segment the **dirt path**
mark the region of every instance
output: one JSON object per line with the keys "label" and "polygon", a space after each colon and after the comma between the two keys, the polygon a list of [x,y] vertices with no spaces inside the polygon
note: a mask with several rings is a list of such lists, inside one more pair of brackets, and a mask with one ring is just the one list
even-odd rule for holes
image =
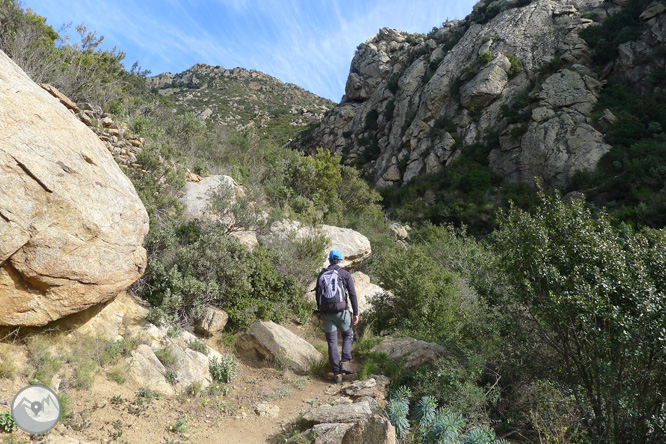
{"label": "dirt path", "polygon": [[[269,366],[265,363],[240,361],[238,378],[230,384],[192,394],[183,393],[173,397],[157,397],[152,399],[129,381],[122,384],[109,380],[103,373],[98,374],[90,390],[60,387],[70,397],[70,417],[50,432],[48,442],[74,444],[81,442],[108,443],[251,443],[280,442],[278,435],[295,422],[303,412],[337,398],[332,381],[321,377],[301,376]],[[0,378],[0,406],[0,411],[7,409],[15,393],[28,382],[18,378],[12,381]],[[258,414],[255,409],[260,403],[279,407],[276,417]],[[15,442],[30,442],[30,436],[20,431],[14,433]],[[346,384],[353,380],[349,376]]]}

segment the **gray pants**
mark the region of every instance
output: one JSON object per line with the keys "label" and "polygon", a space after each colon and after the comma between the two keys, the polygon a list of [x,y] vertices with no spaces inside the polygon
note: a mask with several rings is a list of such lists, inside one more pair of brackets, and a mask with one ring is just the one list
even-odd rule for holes
{"label": "gray pants", "polygon": [[338,330],[340,330],[342,337],[342,362],[347,362],[352,360],[351,352],[353,337],[353,330],[351,324],[351,313],[346,310],[340,313],[322,315],[326,339],[328,346],[328,353],[329,361],[333,375],[341,374],[340,363],[340,356],[338,348]]}

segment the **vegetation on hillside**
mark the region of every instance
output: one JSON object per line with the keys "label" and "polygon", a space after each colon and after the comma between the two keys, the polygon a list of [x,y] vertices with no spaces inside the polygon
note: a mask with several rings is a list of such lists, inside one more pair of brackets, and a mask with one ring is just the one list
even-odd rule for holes
{"label": "vegetation on hillside", "polygon": [[[221,216],[233,214],[239,228],[265,233],[273,220],[288,218],[312,225],[328,223],[355,228],[371,238],[374,256],[361,267],[389,292],[375,299],[360,328],[356,351],[363,356],[361,375],[383,372],[392,377],[393,388],[409,386],[391,399],[387,415],[401,431],[402,442],[431,442],[448,436],[452,442],[491,442],[496,436],[534,443],[660,443],[666,438],[666,412],[663,405],[666,369],[666,235],[662,229],[636,229],[632,224],[662,226],[664,99],[658,94],[630,95],[626,86],[610,81],[599,105],[611,109],[620,120],[607,137],[614,149],[603,159],[598,172],[578,174],[576,189],[590,189],[596,196],[617,194],[607,212],[588,209],[581,200],[565,201],[559,195],[508,184],[488,169],[486,146],[468,146],[446,172],[414,179],[409,185],[383,193],[392,215],[415,222],[407,241],[397,242],[388,236],[379,193],[368,186],[353,167],[341,165],[341,158],[321,150],[308,157],[251,131],[237,132],[206,124],[190,113],[171,113],[172,103],[144,88],[145,72],[124,69],[121,52],[99,50],[100,39],[80,27],[80,43],[73,44],[44,24],[44,20],[12,0],[0,2],[0,46],[37,80],[50,82],[79,102],[88,102],[114,114],[147,141],[134,166],[126,169],[149,213],[148,269],[133,289],[152,305],[152,320],[190,328],[208,303],[227,309],[233,329],[242,330],[256,319],[314,321],[302,291],[324,256],[322,238],[274,240],[249,251],[230,235],[229,225],[218,220],[194,221],[184,219],[178,196],[188,169],[199,174],[230,174],[246,193],[233,204],[221,197],[209,209]],[[394,336],[409,336],[443,345],[448,353],[432,366],[406,371],[398,363],[368,351],[386,330]],[[63,361],[35,340],[30,342],[30,379],[47,385]],[[102,344],[106,363],[128,352],[129,344]],[[234,378],[234,362],[218,363],[214,372],[222,381]],[[77,379],[83,388],[90,386],[95,373],[85,372],[89,358],[86,354]],[[16,369],[3,364],[0,376],[13,375]],[[425,193],[434,190],[434,203],[425,204]],[[495,11],[483,10],[479,22],[489,19]],[[377,120],[374,112],[366,118],[369,127]],[[408,399],[419,400],[410,412]]]}
{"label": "vegetation on hillside", "polygon": [[148,79],[148,84],[152,91],[168,97],[178,112],[192,112],[196,114],[210,113],[206,120],[229,129],[254,128],[258,136],[270,139],[281,146],[309,125],[317,123],[325,111],[333,107],[333,102],[315,95],[293,84],[286,84],[272,77],[257,71],[248,71],[241,68],[226,70],[221,67],[214,67],[198,64],[188,70],[172,77],[161,75]]}

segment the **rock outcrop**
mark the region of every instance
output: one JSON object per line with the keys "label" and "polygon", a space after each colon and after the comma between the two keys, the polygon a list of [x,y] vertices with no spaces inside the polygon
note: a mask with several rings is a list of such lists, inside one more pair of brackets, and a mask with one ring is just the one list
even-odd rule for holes
{"label": "rock outcrop", "polygon": [[24,326],[44,324],[108,300],[130,285],[142,274],[146,264],[146,253],[141,244],[148,229],[148,215],[130,181],[122,172],[101,141],[58,100],[34,83],[4,53],[0,53],[0,137],[3,142],[0,148],[0,249],[0,325]]}
{"label": "rock outcrop", "polygon": [[642,35],[636,40],[620,45],[616,62],[601,72],[592,68],[593,53],[578,32],[618,11],[621,6],[600,0],[537,0],[529,2],[483,0],[476,5],[472,14],[463,20],[449,21],[427,34],[410,34],[386,27],[360,45],[352,61],[345,94],[340,104],[325,115],[319,127],[299,143],[312,150],[322,146],[342,156],[344,162],[364,168],[379,186],[401,185],[420,175],[444,170],[464,152],[465,147],[482,143],[489,152],[489,167],[511,181],[533,182],[536,176],[546,186],[568,183],[576,171],[595,168],[599,160],[611,147],[603,141],[603,126],[593,118],[592,112],[609,73],[642,88],[656,88],[649,76],[663,67],[663,56],[654,57],[666,41],[666,9],[661,2],[654,2],[641,13]]}
{"label": "rock outcrop", "polygon": [[223,331],[229,319],[229,315],[222,309],[212,306],[207,306],[203,315],[197,322],[195,329],[198,333],[208,336],[210,336]]}

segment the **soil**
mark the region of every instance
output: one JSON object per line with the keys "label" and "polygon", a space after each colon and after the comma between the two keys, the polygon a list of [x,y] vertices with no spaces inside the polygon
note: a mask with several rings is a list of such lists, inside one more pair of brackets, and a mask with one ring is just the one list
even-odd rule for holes
{"label": "soil", "polygon": [[[299,376],[287,370],[276,368],[254,356],[239,356],[238,377],[228,384],[219,384],[199,393],[182,393],[173,397],[140,397],[141,388],[129,381],[119,384],[107,378],[104,370],[100,368],[90,389],[63,388],[70,398],[69,418],[58,424],[49,434],[51,438],[67,437],[54,442],[74,444],[80,442],[109,443],[250,443],[284,442],[288,432],[295,427],[301,414],[316,406],[329,402],[338,397],[339,385],[332,384],[332,375],[310,376]],[[18,376],[13,380],[0,378],[0,413],[8,410],[14,395],[22,388],[29,384],[25,377]],[[0,356],[11,356],[19,369],[25,364],[25,346],[5,343],[0,345]],[[254,408],[262,402],[280,408],[277,417],[259,415]],[[13,442],[30,442],[30,435],[19,430],[13,433]],[[225,347],[215,345],[215,341],[209,339],[208,344],[218,349]],[[353,381],[353,376],[345,376],[345,385]],[[0,439],[10,435],[0,433]],[[64,368],[61,374],[68,373]]]}

